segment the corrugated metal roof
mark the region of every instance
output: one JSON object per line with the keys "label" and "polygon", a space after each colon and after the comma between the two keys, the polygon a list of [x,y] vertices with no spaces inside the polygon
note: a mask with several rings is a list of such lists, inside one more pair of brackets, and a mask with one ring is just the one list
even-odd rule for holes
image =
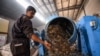
{"label": "corrugated metal roof", "polygon": [[79,13],[79,10],[83,10],[79,8],[83,7],[81,6],[85,4],[85,3],[83,2],[87,0],[32,0],[38,7],[44,17],[53,16],[51,15],[56,15],[60,16],[67,17],[74,20],[76,19]]}

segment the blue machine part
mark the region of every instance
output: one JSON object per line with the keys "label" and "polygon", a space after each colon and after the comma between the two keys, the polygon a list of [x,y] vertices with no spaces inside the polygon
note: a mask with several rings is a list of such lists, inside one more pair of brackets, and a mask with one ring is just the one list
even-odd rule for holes
{"label": "blue machine part", "polygon": [[79,38],[78,41],[82,41],[77,43],[81,43],[77,46],[81,47],[81,49],[83,56],[88,56],[86,55],[93,56],[100,56],[100,35],[99,37],[100,31],[100,18],[93,16],[84,16],[77,24],[78,32],[79,30],[80,36],[77,38]]}
{"label": "blue machine part", "polygon": [[[43,45],[38,43],[39,42],[34,42],[36,41],[31,40],[31,45],[33,49],[35,47],[33,46],[38,46],[39,54],[39,56],[44,56],[44,54]],[[38,31],[34,31],[34,34],[40,38],[42,41],[42,38],[39,31],[37,30]]]}
{"label": "blue machine part", "polygon": [[[34,41],[31,39],[30,42],[30,46],[33,47],[34,47],[34,45],[38,46],[40,44],[38,42]],[[41,37],[39,32],[38,31],[34,31],[34,34],[40,38]]]}
{"label": "blue machine part", "polygon": [[[93,16],[84,16],[78,23],[77,21],[76,27],[77,25],[77,30],[74,31],[78,31],[78,32],[75,32],[74,35],[77,35],[77,33],[78,33],[78,38],[77,37],[78,45],[78,49],[81,50],[83,56],[100,56],[99,52],[100,54],[100,35],[99,37],[100,31],[100,18]],[[40,46],[39,51],[39,56],[44,56],[44,53],[43,46]],[[74,41],[72,40],[76,40],[76,36],[72,37],[74,38],[69,39],[71,40],[69,41],[73,43]],[[44,34],[42,37],[41,35],[41,40],[43,37],[44,36],[45,38]]]}
{"label": "blue machine part", "polygon": [[[42,44],[41,44],[38,46],[39,50],[39,56],[44,56],[44,48]],[[40,39],[43,40],[43,36],[41,35],[40,34]]]}

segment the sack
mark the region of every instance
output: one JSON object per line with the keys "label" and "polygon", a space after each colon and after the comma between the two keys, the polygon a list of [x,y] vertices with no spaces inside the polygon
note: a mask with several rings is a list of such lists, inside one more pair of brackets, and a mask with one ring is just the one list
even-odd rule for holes
{"label": "sack", "polygon": [[30,53],[30,48],[29,41],[26,39],[14,39],[11,43],[11,51],[13,55],[17,55],[24,54],[28,52]]}

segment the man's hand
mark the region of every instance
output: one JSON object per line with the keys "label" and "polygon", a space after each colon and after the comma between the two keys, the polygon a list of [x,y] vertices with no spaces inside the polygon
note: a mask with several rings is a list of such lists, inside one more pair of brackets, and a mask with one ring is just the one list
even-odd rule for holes
{"label": "man's hand", "polygon": [[51,44],[46,41],[43,41],[37,37],[37,36],[33,34],[32,36],[32,40],[33,40],[42,44],[49,50],[50,50],[50,48]]}
{"label": "man's hand", "polygon": [[49,50],[50,50],[51,44],[46,41],[44,41],[44,46]]}

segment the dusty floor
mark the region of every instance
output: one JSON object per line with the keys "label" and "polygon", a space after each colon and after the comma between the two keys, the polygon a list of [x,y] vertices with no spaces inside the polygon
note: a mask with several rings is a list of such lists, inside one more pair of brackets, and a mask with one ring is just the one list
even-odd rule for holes
{"label": "dusty floor", "polygon": [[[10,44],[6,44],[6,45],[0,48],[0,56],[12,56],[12,54],[10,48]],[[31,56],[37,56],[38,53],[38,49],[34,48],[32,48],[30,50],[31,52]]]}

